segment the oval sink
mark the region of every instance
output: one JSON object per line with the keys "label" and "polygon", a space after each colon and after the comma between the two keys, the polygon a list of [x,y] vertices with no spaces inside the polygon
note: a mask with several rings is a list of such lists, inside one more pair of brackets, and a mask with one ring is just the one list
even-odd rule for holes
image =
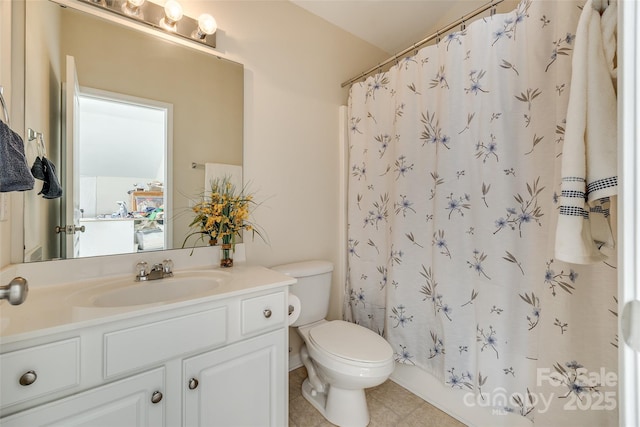
{"label": "oval sink", "polygon": [[162,279],[140,282],[136,282],[132,279],[124,279],[94,286],[76,293],[70,298],[73,305],[83,307],[108,308],[124,307],[168,303],[203,296],[214,291],[229,278],[229,273],[213,271],[192,271],[190,272],[176,272],[173,277],[167,277]]}
{"label": "oval sink", "polygon": [[218,279],[212,278],[192,278],[184,279],[166,278],[158,281],[138,282],[133,285],[114,290],[100,295],[93,299],[93,305],[99,307],[109,307],[139,305],[170,301],[196,296],[208,292],[217,288],[220,284]]}

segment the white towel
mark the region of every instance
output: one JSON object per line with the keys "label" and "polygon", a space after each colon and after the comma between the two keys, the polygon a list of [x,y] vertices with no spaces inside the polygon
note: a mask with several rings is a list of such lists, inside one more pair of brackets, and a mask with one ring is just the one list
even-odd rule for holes
{"label": "white towel", "polygon": [[615,58],[617,47],[617,3],[615,0],[611,0],[610,4],[602,14],[601,22],[602,30],[602,36],[606,62],[609,67],[610,74],[615,84],[617,77],[616,58]]}
{"label": "white towel", "polygon": [[217,178],[220,179],[228,178],[231,184],[235,186],[236,192],[240,192],[243,188],[242,166],[233,165],[218,163],[205,163],[205,178],[204,182],[205,196],[211,193],[211,181]]}
{"label": "white towel", "polygon": [[[579,264],[595,263],[606,258],[604,251],[612,249],[615,244],[610,225],[610,197],[617,195],[617,107],[615,86],[612,80],[613,57],[615,38],[607,35],[606,48],[603,43],[603,31],[600,14],[592,7],[592,0],[588,0],[584,7],[577,29],[572,64],[572,77],[562,161],[562,180],[559,215],[556,233],[555,252],[556,259]],[[615,2],[610,4],[605,13],[615,16]],[[607,17],[607,34],[612,34],[610,26],[616,23]]]}

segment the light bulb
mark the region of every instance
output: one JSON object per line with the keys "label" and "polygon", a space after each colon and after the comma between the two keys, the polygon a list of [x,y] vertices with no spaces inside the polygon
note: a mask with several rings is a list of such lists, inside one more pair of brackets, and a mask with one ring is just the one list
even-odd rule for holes
{"label": "light bulb", "polygon": [[192,33],[192,37],[199,40],[204,40],[207,36],[215,33],[217,29],[217,24],[215,19],[211,15],[207,14],[201,14],[198,19],[198,28]]}
{"label": "light bulb", "polygon": [[201,14],[198,19],[198,26],[201,32],[206,33],[204,34],[210,35],[216,32],[217,28],[217,23],[213,16],[206,14]]}
{"label": "light bulb", "polygon": [[178,1],[174,0],[168,0],[165,4],[164,10],[165,12],[165,19],[169,25],[174,24],[182,18],[183,14],[182,7]]}
{"label": "light bulb", "polygon": [[144,19],[144,16],[142,14],[141,7],[145,2],[145,0],[127,0],[122,6],[122,10],[126,15],[134,17],[140,19]]}

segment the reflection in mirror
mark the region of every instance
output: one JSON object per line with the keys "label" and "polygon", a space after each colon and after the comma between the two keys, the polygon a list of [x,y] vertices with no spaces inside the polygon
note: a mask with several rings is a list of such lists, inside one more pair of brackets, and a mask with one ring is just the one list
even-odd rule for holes
{"label": "reflection in mirror", "polygon": [[[83,231],[79,234],[77,256],[82,257],[164,249],[172,246],[171,242],[172,234],[165,226],[164,218],[172,215],[165,196],[171,189],[170,181],[166,180],[166,152],[172,150],[168,132],[172,118],[172,106],[154,101],[80,87],[79,101],[78,124],[79,135],[74,139],[79,145],[79,196],[80,226]],[[128,152],[129,156],[120,156],[124,152]]]}
{"label": "reflection in mirror", "polygon": [[[31,128],[44,134],[48,156],[56,166],[65,191],[62,199],[50,200],[38,195],[41,183],[25,195],[24,216],[24,262],[62,258],[70,254],[88,256],[172,247],[181,244],[191,221],[190,201],[202,194],[204,186],[204,169],[192,169],[191,164],[209,162],[242,165],[243,95],[243,69],[242,65],[100,18],[43,0],[25,2],[26,24],[25,39],[25,128]],[[172,119],[166,122],[166,141],[173,141],[172,147],[163,141],[163,148],[150,148],[140,121],[136,119],[133,128],[109,137],[107,142],[98,140],[96,134],[104,133],[81,120],[77,131],[94,147],[81,149],[74,158],[66,144],[70,130],[61,124],[66,123],[63,83],[66,79],[65,58],[69,55],[75,58],[81,95],[78,105],[83,105],[82,91],[91,88],[89,95],[94,98],[114,97],[141,106],[152,100],[153,108],[172,107]],[[90,243],[87,224],[96,225],[99,219],[114,221],[122,211],[118,202],[125,202],[127,212],[156,212],[152,220],[133,219],[123,240],[111,240],[115,233],[93,234],[101,244]],[[78,193],[80,223],[73,229],[85,224],[85,234],[56,234],[54,228],[71,224],[60,211],[63,206],[72,206],[66,199]],[[113,130],[117,121],[125,121],[120,117],[95,119]],[[30,163],[37,157],[36,146],[27,144],[26,151]],[[97,159],[86,157],[92,151],[102,150]],[[121,246],[106,252],[103,247]],[[80,182],[80,188],[73,188],[73,181]],[[164,156],[164,167],[157,162]],[[106,178],[111,184],[102,186]],[[139,199],[142,210],[135,205]]]}

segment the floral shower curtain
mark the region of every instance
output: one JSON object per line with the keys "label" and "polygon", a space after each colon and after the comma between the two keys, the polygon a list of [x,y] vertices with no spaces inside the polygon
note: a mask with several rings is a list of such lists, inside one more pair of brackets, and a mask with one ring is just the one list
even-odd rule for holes
{"label": "floral shower curtain", "polygon": [[541,425],[617,425],[617,398],[616,271],[614,258],[589,266],[569,265],[553,258],[554,232],[557,219],[563,139],[571,75],[571,59],[576,27],[584,1],[522,0],[514,12],[484,18],[401,61],[391,69],[352,86],[349,99],[350,167],[348,211],[349,233],[348,289],[352,320],[385,336],[393,347],[397,363],[416,365],[439,378],[444,386],[461,390],[462,405],[490,407],[494,414],[517,413]]}

